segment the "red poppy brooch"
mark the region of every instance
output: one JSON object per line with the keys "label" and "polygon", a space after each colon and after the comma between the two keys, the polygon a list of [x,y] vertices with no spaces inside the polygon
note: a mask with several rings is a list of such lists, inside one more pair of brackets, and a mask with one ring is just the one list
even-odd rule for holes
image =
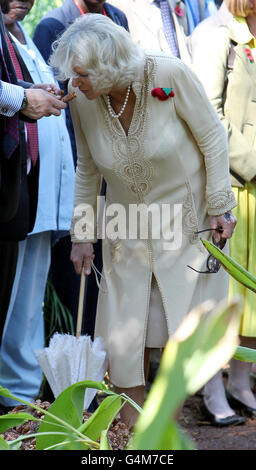
{"label": "red poppy brooch", "polygon": [[151,95],[154,97],[157,97],[160,101],[164,101],[175,96],[174,91],[173,93],[172,88],[155,88],[151,91]]}
{"label": "red poppy brooch", "polygon": [[182,17],[184,13],[181,7],[179,6],[180,5],[176,6],[174,10],[177,15],[177,16]]}
{"label": "red poppy brooch", "polygon": [[250,63],[253,63],[254,61],[254,59],[251,49],[247,48],[246,47],[245,52],[248,58]]}

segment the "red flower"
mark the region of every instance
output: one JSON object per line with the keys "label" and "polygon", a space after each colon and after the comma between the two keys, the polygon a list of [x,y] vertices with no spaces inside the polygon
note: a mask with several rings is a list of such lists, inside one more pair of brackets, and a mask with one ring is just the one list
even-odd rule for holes
{"label": "red flower", "polygon": [[151,92],[151,94],[153,97],[157,97],[160,101],[164,101],[175,96],[175,95],[171,88],[154,88]]}
{"label": "red flower", "polygon": [[176,10],[174,10],[177,15],[177,16],[182,17],[184,13],[181,7],[180,6],[176,6],[175,9]]}
{"label": "red flower", "polygon": [[247,48],[246,47],[245,51],[250,62],[251,63],[255,62],[254,61],[254,58],[252,54],[251,49]]}

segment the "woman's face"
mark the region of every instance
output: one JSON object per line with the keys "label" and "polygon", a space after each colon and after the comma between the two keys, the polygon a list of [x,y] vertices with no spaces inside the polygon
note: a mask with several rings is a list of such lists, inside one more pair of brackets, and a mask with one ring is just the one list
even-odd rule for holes
{"label": "woman's face", "polygon": [[76,76],[72,78],[72,86],[74,87],[78,87],[81,92],[85,95],[87,99],[92,100],[93,100],[104,94],[104,90],[99,91],[95,92],[92,85],[88,74],[81,68],[77,66],[73,68],[73,69]]}
{"label": "woman's face", "polygon": [[10,10],[8,14],[8,18],[11,22],[22,21],[29,12],[33,6],[34,4],[34,0],[14,0],[10,2]]}

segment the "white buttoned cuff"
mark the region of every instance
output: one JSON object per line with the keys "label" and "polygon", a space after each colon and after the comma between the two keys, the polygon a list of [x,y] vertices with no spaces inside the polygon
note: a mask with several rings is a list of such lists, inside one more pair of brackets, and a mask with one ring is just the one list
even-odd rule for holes
{"label": "white buttoned cuff", "polygon": [[15,113],[19,111],[24,97],[24,90],[22,87],[6,82],[0,80],[0,114],[4,115],[8,117],[12,117]]}

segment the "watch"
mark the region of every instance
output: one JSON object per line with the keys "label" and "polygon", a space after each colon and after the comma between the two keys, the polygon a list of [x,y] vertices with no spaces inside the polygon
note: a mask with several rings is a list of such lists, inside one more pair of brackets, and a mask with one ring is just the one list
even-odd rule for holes
{"label": "watch", "polygon": [[26,107],[28,103],[28,100],[26,95],[26,91],[24,89],[24,95],[20,109],[20,111],[23,111]]}

